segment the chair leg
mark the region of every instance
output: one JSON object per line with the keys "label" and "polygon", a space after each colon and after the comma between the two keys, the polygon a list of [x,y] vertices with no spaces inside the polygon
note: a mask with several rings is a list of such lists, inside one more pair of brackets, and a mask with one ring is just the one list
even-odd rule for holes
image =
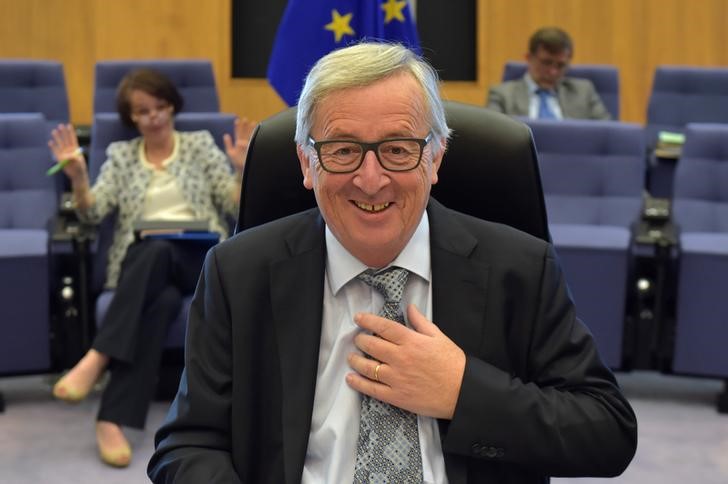
{"label": "chair leg", "polygon": [[724,379],[724,387],[722,392],[718,394],[717,401],[717,409],[719,413],[728,414],[728,379]]}

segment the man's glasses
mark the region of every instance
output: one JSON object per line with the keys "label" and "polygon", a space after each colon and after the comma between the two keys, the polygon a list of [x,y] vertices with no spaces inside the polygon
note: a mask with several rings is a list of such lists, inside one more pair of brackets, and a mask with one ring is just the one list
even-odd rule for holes
{"label": "man's glasses", "polygon": [[538,62],[540,66],[546,69],[550,69],[555,68],[559,71],[564,71],[569,67],[569,63],[548,58],[542,58],[534,55],[533,58]]}
{"label": "man's glasses", "polygon": [[374,152],[380,165],[386,170],[396,172],[401,172],[413,170],[419,165],[425,147],[433,137],[431,132],[424,139],[412,138],[395,138],[382,140],[374,143],[367,143],[345,140],[332,140],[316,141],[309,136],[308,144],[316,150],[319,162],[325,171],[333,173],[350,173],[356,171],[361,165],[367,152],[372,151]]}

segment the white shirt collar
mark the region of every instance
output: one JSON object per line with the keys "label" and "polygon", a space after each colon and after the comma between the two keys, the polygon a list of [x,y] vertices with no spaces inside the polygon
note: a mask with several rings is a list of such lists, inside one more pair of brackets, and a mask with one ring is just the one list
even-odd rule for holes
{"label": "white shirt collar", "polygon": [[[351,254],[336,238],[326,225],[325,232],[327,255],[326,270],[331,292],[335,296],[344,285],[368,268],[368,267]],[[413,235],[402,251],[389,266],[396,266],[404,268],[429,282],[430,270],[429,222],[427,212],[425,211]]]}
{"label": "white shirt collar", "polygon": [[[530,94],[536,94],[536,91],[540,89],[540,88],[533,79],[527,71],[524,75],[524,79],[527,85]],[[556,95],[557,86],[556,88],[549,90],[553,95]]]}

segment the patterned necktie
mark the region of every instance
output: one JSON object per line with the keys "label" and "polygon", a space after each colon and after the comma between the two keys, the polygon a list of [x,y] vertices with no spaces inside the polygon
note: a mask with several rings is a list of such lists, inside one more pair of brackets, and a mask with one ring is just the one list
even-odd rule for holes
{"label": "patterned necktie", "polygon": [[538,119],[557,119],[555,114],[550,107],[549,100],[553,95],[551,92],[545,89],[537,89],[536,92],[539,97],[539,104]]}
{"label": "patterned necktie", "polygon": [[[423,483],[423,473],[416,414],[363,395],[361,406],[361,417],[354,477],[354,483]],[[384,295],[385,302],[378,315],[404,324],[404,318],[400,303],[409,272],[406,269],[392,267],[378,273],[369,269],[357,277]]]}

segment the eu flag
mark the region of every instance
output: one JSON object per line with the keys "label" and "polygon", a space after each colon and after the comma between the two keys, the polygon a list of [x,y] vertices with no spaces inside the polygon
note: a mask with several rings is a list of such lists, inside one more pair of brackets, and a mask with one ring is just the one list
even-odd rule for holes
{"label": "eu flag", "polygon": [[419,53],[419,41],[408,0],[289,0],[278,29],[267,71],[269,82],[289,106],[296,105],[306,75],[315,62],[330,51],[346,46],[361,39],[374,40],[389,40],[399,42]]}

